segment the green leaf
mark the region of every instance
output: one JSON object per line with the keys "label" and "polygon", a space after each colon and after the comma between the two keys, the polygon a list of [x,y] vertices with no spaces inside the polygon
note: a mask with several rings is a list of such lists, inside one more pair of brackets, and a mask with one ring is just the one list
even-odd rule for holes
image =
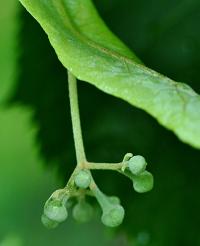
{"label": "green leaf", "polygon": [[50,41],[63,65],[67,68],[78,78],[94,85],[105,92],[125,100],[131,104],[146,111],[158,120],[162,125],[175,132],[178,137],[183,141],[190,144],[195,147],[200,148],[200,98],[187,84],[178,83],[148,68],[141,64],[134,54],[129,51],[106,27],[98,15],[90,0],[85,0],[84,3],[80,0],[67,0],[63,1],[59,0],[36,0],[32,1],[28,0],[19,0],[35,18],[36,18],[48,35]]}

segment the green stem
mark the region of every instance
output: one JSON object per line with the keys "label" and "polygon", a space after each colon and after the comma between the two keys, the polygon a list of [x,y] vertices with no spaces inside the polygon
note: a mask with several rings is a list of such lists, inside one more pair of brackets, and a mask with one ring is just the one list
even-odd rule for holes
{"label": "green stem", "polygon": [[73,133],[75,145],[76,156],[77,160],[77,165],[81,167],[86,160],[83,142],[81,127],[79,109],[78,102],[77,83],[75,76],[68,71],[68,76],[69,92],[70,104],[72,123]]}
{"label": "green stem", "polygon": [[123,166],[124,168],[125,163],[122,162],[118,163],[100,163],[86,162],[84,165],[85,168],[92,170],[92,169],[95,170],[95,169],[97,170],[101,169],[99,170],[121,170],[122,168]]}

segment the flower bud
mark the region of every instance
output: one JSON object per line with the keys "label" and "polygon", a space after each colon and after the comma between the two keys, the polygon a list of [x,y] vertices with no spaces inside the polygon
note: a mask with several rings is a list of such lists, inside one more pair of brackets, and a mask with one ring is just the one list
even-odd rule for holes
{"label": "flower bud", "polygon": [[78,173],[77,173],[74,180],[76,185],[80,188],[86,189],[87,188],[88,188],[91,182],[91,176],[88,170],[82,170]]}
{"label": "flower bud", "polygon": [[68,213],[66,208],[62,203],[60,200],[51,200],[46,203],[44,209],[44,215],[49,219],[59,223],[64,221],[68,217]]}
{"label": "flower bud", "polygon": [[103,224],[110,227],[114,227],[119,226],[122,222],[124,218],[124,214],[125,214],[124,209],[120,204],[119,205],[120,201],[117,197],[109,197],[100,191],[98,187],[96,187],[93,191],[94,195],[99,203],[101,207],[103,213],[101,219]]}
{"label": "flower bud", "polygon": [[124,213],[125,215],[124,209],[121,205],[117,204],[118,205],[113,205],[106,207],[103,208],[103,214],[101,218],[103,224],[109,227],[114,227],[119,226],[122,222],[124,218]]}
{"label": "flower bud", "polygon": [[72,214],[75,220],[81,223],[82,223],[86,222],[90,220],[93,214],[93,210],[92,206],[88,203],[84,201],[81,201],[75,205],[73,209]]}
{"label": "flower bud", "polygon": [[133,186],[136,192],[137,191],[138,193],[142,193],[150,191],[153,187],[153,175],[149,172],[148,171],[144,171],[144,172],[137,176],[134,176],[133,179]]}
{"label": "flower bud", "polygon": [[147,165],[146,161],[144,157],[139,155],[135,155],[137,156],[133,156],[128,162],[128,164],[129,170],[130,170],[132,174],[137,175],[138,175],[145,171],[146,165]]}
{"label": "flower bud", "polygon": [[116,196],[111,196],[109,197],[108,197],[111,203],[116,204],[120,204],[120,199]]}
{"label": "flower bud", "polygon": [[57,227],[58,226],[58,222],[56,222],[52,220],[51,220],[46,216],[44,214],[41,216],[41,220],[44,226],[49,229],[53,229]]}

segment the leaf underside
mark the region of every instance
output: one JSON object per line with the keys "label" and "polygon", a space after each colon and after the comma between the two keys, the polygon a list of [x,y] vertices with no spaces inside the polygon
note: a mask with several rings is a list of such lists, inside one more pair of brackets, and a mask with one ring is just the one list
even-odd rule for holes
{"label": "leaf underside", "polygon": [[171,130],[183,141],[197,148],[200,148],[200,96],[191,88],[185,84],[176,82],[144,66],[134,53],[127,48],[106,26],[97,13],[95,8],[90,0],[23,0],[19,0],[40,24],[47,34],[51,44],[54,48],[59,59],[64,66],[68,69],[79,79],[91,83],[101,90],[107,93],[120,98],[139,108],[144,110],[157,119],[162,125]]}

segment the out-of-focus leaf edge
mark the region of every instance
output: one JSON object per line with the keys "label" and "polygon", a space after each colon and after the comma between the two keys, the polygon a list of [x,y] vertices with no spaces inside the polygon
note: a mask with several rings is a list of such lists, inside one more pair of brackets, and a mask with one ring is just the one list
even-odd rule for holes
{"label": "out-of-focus leaf edge", "polygon": [[143,109],[158,120],[162,125],[171,130],[183,141],[197,148],[200,148],[200,96],[185,84],[176,82],[152,70],[141,64],[140,60],[116,37],[110,32],[99,16],[90,0],[23,0],[19,0],[40,24],[47,34],[51,44],[54,48],[61,63],[75,75],[79,79],[91,83],[101,90],[107,93],[120,98],[139,108]]}

